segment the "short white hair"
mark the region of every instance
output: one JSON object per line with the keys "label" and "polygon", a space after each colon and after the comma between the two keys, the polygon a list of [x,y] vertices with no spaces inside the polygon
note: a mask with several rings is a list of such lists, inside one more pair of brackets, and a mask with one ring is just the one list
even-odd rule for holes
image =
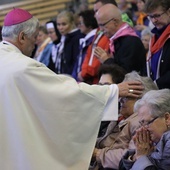
{"label": "short white hair", "polygon": [[166,112],[169,112],[170,114],[170,89],[163,89],[161,90],[152,90],[148,92],[139,100],[135,103],[134,107],[134,111],[136,112],[143,106],[147,106],[145,107],[149,108],[149,114],[153,117],[163,117]]}
{"label": "short white hair", "polygon": [[141,31],[141,36],[149,35],[151,37],[153,35],[149,27],[147,27]]}
{"label": "short white hair", "polygon": [[3,26],[2,31],[2,38],[9,38],[13,40],[17,40],[16,39],[19,34],[19,33],[23,31],[28,37],[31,37],[34,32],[35,32],[39,25],[39,22],[37,18],[33,17],[32,18],[26,21],[15,25],[9,26]]}

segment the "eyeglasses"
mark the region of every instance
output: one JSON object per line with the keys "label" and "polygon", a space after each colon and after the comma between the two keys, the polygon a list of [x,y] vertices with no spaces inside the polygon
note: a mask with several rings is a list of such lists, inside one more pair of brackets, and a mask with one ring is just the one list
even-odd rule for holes
{"label": "eyeglasses", "polygon": [[107,24],[113,20],[115,21],[117,19],[114,18],[112,18],[106,22],[102,24],[98,24],[99,27],[103,27]]}
{"label": "eyeglasses", "polygon": [[142,120],[138,122],[142,125],[140,126],[148,126],[154,122],[155,120],[159,118],[160,117],[156,117],[151,120],[147,122],[144,121],[146,120]]}
{"label": "eyeglasses", "polygon": [[158,20],[163,14],[167,12],[167,11],[162,12],[164,13],[158,14],[150,15],[146,16],[149,17],[147,18],[151,20],[152,19]]}

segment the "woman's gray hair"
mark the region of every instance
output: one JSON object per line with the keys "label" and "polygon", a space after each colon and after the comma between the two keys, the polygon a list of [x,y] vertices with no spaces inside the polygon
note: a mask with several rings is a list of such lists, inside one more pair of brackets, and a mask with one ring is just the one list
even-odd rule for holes
{"label": "woman's gray hair", "polygon": [[158,90],[158,88],[156,84],[155,84],[151,78],[147,77],[143,77],[139,75],[136,71],[132,71],[132,72],[125,75],[124,81],[137,81],[141,82],[144,87],[143,94],[142,92],[141,97],[146,93],[151,90]]}
{"label": "woman's gray hair", "polygon": [[153,117],[163,117],[166,112],[169,112],[170,114],[170,89],[164,89],[160,90],[152,90],[146,93],[142,98],[136,102],[134,106],[134,110],[135,112],[139,110],[142,106],[147,106],[145,107],[149,108],[149,114]]}
{"label": "woman's gray hair", "polygon": [[2,37],[6,38],[10,38],[10,39],[15,41],[20,32],[24,32],[28,37],[31,37],[32,35],[36,30],[39,25],[39,22],[37,18],[33,17],[32,18],[22,23],[10,26],[3,26],[2,31]]}

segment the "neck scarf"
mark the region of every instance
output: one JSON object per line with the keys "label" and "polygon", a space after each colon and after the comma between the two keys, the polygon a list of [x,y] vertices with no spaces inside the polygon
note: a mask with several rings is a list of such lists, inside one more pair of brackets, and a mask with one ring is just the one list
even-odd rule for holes
{"label": "neck scarf", "polygon": [[99,28],[97,31],[97,32],[94,37],[92,44],[92,50],[90,58],[88,65],[91,66],[93,62],[94,55],[94,51],[97,46],[98,43],[101,38],[104,34],[102,31],[101,32]]}
{"label": "neck scarf", "polygon": [[156,41],[156,36],[154,35],[151,40],[151,54],[153,54],[159,51],[164,45],[166,41],[170,36],[170,25],[167,26],[167,27],[158,39]]}
{"label": "neck scarf", "polygon": [[83,53],[83,51],[85,47],[89,46],[92,42],[94,36],[95,36],[97,29],[94,29],[88,33],[85,37],[86,38],[81,38],[80,41],[80,50],[78,60],[77,74],[78,73],[81,71],[81,67],[84,59],[83,56],[84,58]]}
{"label": "neck scarf", "polygon": [[147,57],[147,75],[150,76],[151,76],[151,71],[152,73],[152,79],[155,80],[159,78],[160,77],[159,74],[159,69],[160,57],[162,53],[162,49],[164,45],[168,38],[170,38],[170,25],[168,25],[165,29],[163,33],[162,33],[157,40],[156,35],[153,36],[150,43],[150,50]]}
{"label": "neck scarf", "polygon": [[61,38],[60,42],[57,46],[57,53],[54,55],[56,55],[56,59],[55,64],[56,73],[60,74],[61,72],[61,59],[64,48],[65,41],[66,37],[63,35]]}
{"label": "neck scarf", "polygon": [[120,28],[110,39],[110,45],[109,43],[110,47],[110,51],[114,54],[115,53],[114,42],[114,41],[120,37],[127,36],[134,36],[138,37],[136,33],[133,29],[134,28],[130,27],[127,23],[124,23]]}

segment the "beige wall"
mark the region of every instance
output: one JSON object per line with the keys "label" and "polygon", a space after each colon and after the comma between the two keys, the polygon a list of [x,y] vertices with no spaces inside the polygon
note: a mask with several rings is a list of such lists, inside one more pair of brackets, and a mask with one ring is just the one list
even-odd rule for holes
{"label": "beige wall", "polygon": [[25,1],[23,0],[0,0],[0,5],[5,4],[11,3],[14,2]]}

